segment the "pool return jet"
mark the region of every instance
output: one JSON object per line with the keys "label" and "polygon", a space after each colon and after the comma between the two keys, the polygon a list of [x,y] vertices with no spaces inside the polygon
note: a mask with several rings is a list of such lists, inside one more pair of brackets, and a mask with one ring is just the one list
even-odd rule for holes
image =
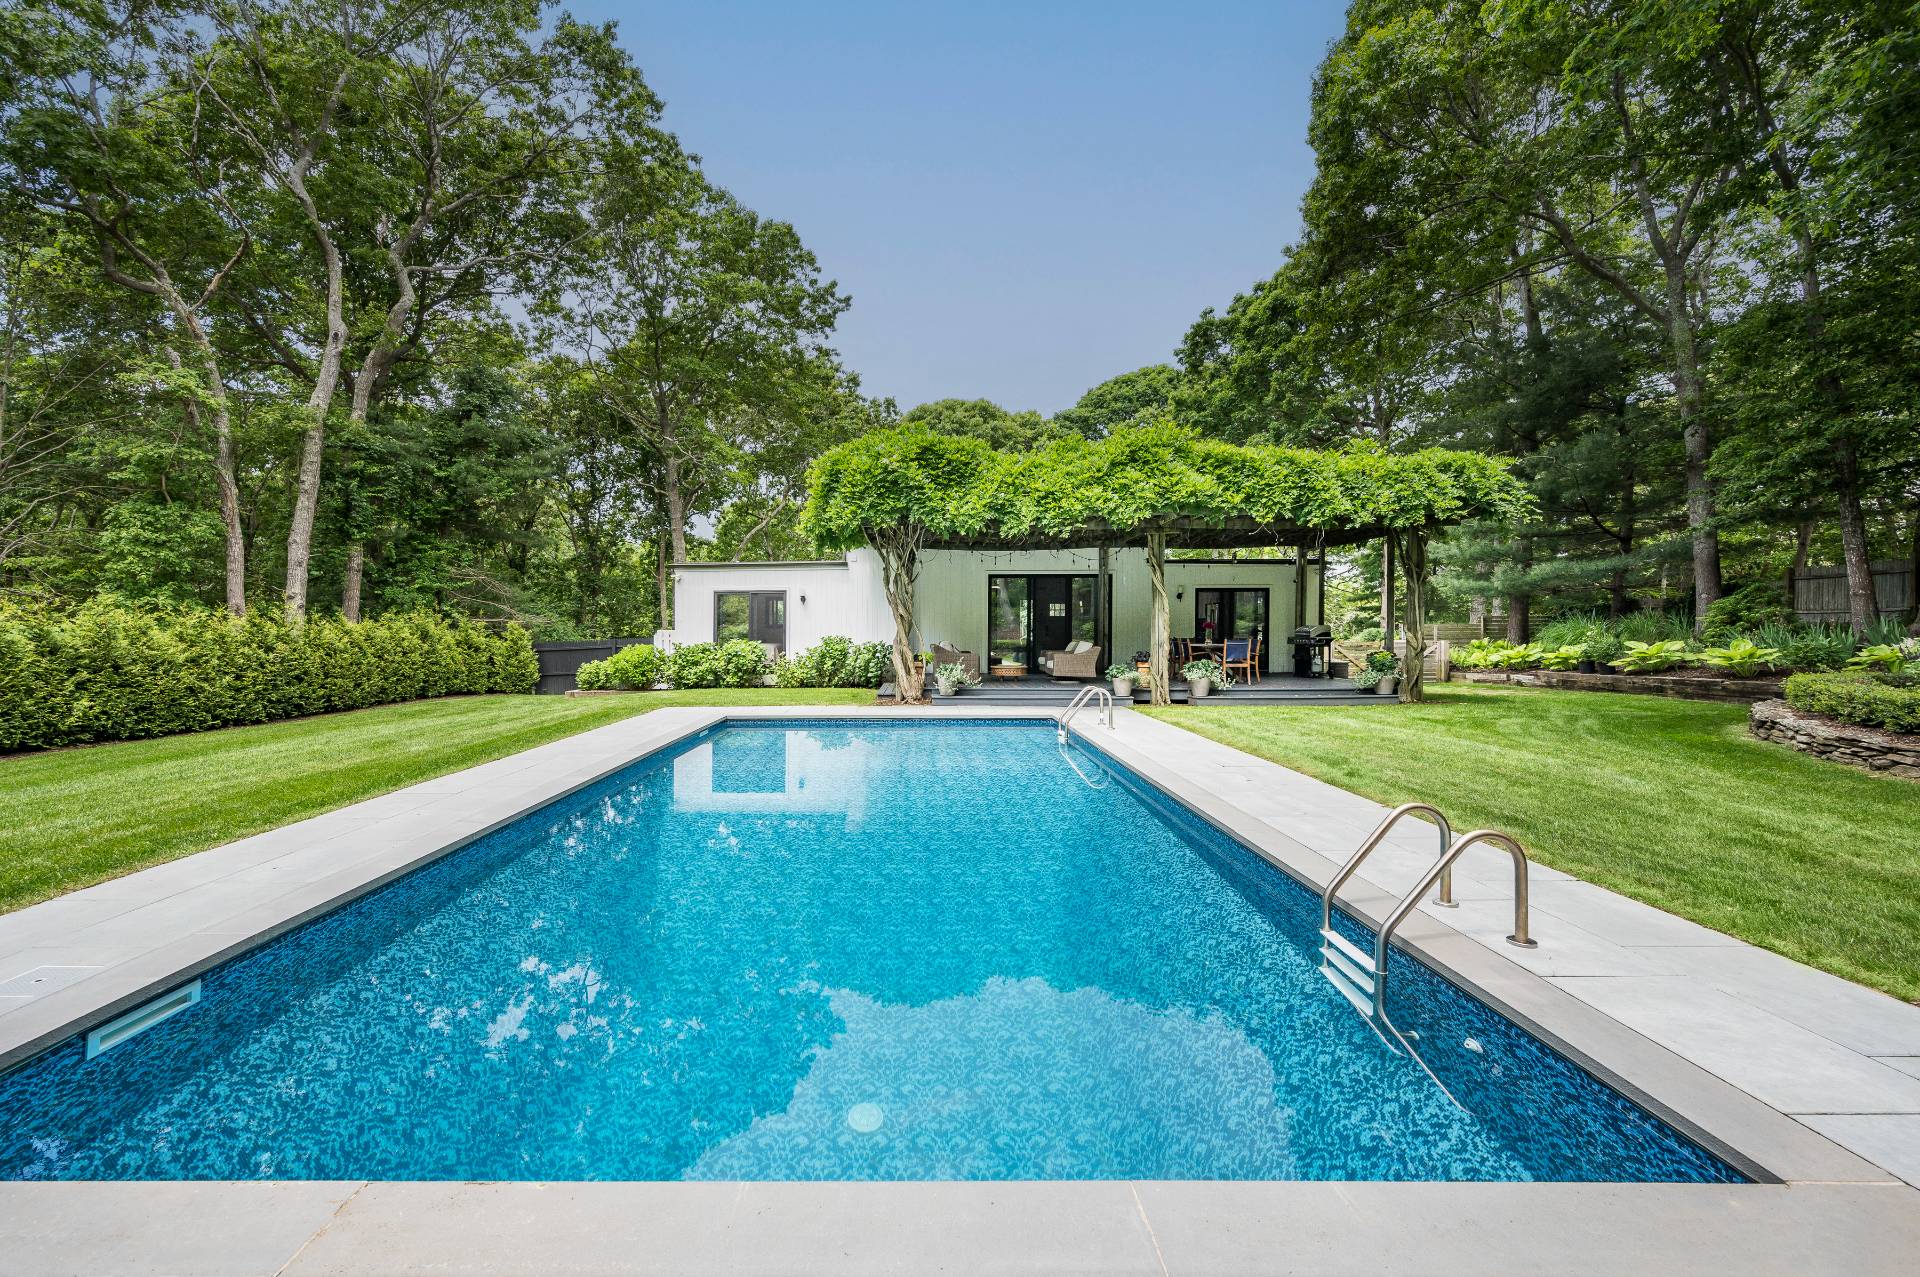
{"label": "pool return jet", "polygon": [[[1412,802],[1395,807],[1376,827],[1329,882],[1323,893],[1321,973],[1363,1016],[1390,1049],[1404,1049],[1458,1108],[1466,1109],[1427,1064],[1406,1035],[1392,1022],[1385,1005],[1390,938],[1428,889],[1439,885],[1434,904],[1445,907],[1458,907],[1452,892],[1452,865],[1467,850],[1483,841],[1506,849],[1514,865],[1514,928],[1507,942],[1521,948],[1537,948],[1529,933],[1528,860],[1524,850],[1513,837],[1490,829],[1478,829],[1456,838],[1446,817],[1431,804]],[[1336,894],[1399,821],[1414,814],[1428,816],[1438,829],[1440,856],[1377,928],[1371,955],[1335,930],[1331,920]]]}

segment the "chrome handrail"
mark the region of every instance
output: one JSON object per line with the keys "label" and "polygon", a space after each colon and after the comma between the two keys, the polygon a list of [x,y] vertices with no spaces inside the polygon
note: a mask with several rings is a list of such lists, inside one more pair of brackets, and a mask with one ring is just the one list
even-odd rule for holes
{"label": "chrome handrail", "polygon": [[[1443,864],[1450,865],[1450,860],[1443,859],[1452,844],[1451,826],[1442,812],[1430,804],[1410,801],[1397,807],[1385,817],[1328,883],[1323,893],[1323,930],[1330,928],[1333,901],[1338,891],[1353,875],[1362,863],[1377,847],[1394,825],[1409,814],[1420,813],[1430,816],[1438,828]],[[1449,899],[1435,902],[1451,904],[1449,889]]]}
{"label": "chrome handrail", "polygon": [[1080,690],[1059,717],[1057,724],[1057,739],[1064,744],[1069,738],[1069,723],[1073,716],[1091,700],[1097,700],[1101,703],[1105,726],[1112,731],[1114,727],[1114,704],[1112,694],[1106,689],[1093,684]]}
{"label": "chrome handrail", "polygon": [[1469,833],[1455,842],[1402,900],[1376,931],[1375,964],[1379,972],[1376,978],[1376,998],[1383,1001],[1388,943],[1395,929],[1418,904],[1421,896],[1460,855],[1478,842],[1494,842],[1504,847],[1512,858],[1515,876],[1514,897],[1514,932],[1507,937],[1508,943],[1525,948],[1535,948],[1538,944],[1529,935],[1529,861],[1523,848],[1511,836],[1489,829],[1479,829]]}
{"label": "chrome handrail", "polygon": [[1111,782],[1110,774],[1103,768],[1099,769],[1102,776],[1102,783],[1096,784],[1072,758],[1067,741],[1062,741],[1058,745],[1063,760],[1089,788],[1098,791],[1107,788]]}

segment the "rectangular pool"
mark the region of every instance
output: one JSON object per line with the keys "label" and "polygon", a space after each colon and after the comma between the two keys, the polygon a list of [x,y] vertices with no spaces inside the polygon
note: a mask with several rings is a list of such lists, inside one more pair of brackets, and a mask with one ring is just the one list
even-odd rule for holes
{"label": "rectangular pool", "polygon": [[1420,964],[1396,953],[1390,1006],[1465,1111],[1404,1055],[1393,1053],[1317,971],[1318,898],[1093,749],[1057,744],[1050,722],[779,721],[714,728],[551,805],[205,975],[201,1002],[89,1060],[78,1037],[0,1077],[0,1179],[774,1180],[1091,1179],[1741,1181],[1741,1173]]}

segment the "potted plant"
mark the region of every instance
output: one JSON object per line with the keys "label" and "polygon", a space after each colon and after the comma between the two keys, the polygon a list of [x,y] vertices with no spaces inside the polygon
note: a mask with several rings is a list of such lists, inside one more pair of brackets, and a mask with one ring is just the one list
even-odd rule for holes
{"label": "potted plant", "polygon": [[1132,698],[1137,672],[1135,665],[1115,663],[1105,671],[1105,676],[1111,680],[1113,695],[1117,698]]}
{"label": "potted plant", "polygon": [[1151,661],[1149,652],[1142,650],[1136,652],[1134,659],[1137,681],[1149,681],[1151,676]]}
{"label": "potted plant", "polygon": [[[1583,644],[1583,672],[1614,673],[1612,663],[1624,651],[1624,643],[1615,635],[1605,630],[1597,630],[1590,633]],[[1584,670],[1589,663],[1592,670]]]}
{"label": "potted plant", "polygon": [[1399,657],[1389,649],[1381,649],[1368,655],[1366,669],[1378,674],[1377,690],[1380,694],[1390,695],[1395,693],[1401,671],[1401,663]]}
{"label": "potted plant", "polygon": [[1369,666],[1363,666],[1352,674],[1351,678],[1356,690],[1368,693],[1377,693],[1384,676],[1377,670]]}
{"label": "potted plant", "polygon": [[933,672],[940,696],[952,696],[979,683],[979,677],[958,663],[948,663],[936,666]]}
{"label": "potted plant", "polygon": [[1188,662],[1181,670],[1182,677],[1188,681],[1190,698],[1197,699],[1210,695],[1214,687],[1227,688],[1232,686],[1232,681],[1218,662],[1210,660]]}

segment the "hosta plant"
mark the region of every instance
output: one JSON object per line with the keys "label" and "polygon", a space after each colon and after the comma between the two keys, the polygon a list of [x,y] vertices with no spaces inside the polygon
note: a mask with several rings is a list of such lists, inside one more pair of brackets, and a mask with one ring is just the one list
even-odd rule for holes
{"label": "hosta plant", "polygon": [[1627,641],[1623,652],[1615,657],[1611,662],[1616,668],[1637,673],[1657,673],[1673,668],[1686,657],[1686,643],[1678,638],[1651,642]]}
{"label": "hosta plant", "polygon": [[1508,646],[1498,653],[1495,659],[1498,668],[1510,670],[1523,670],[1535,667],[1540,664],[1545,653],[1539,644],[1530,644],[1518,646]]}
{"label": "hosta plant", "polygon": [[1904,669],[1908,658],[1900,646],[1882,643],[1861,648],[1847,662],[1847,669],[1881,670],[1888,672],[1898,672]]}
{"label": "hosta plant", "polygon": [[1563,671],[1574,669],[1585,657],[1585,646],[1576,644],[1564,646],[1551,651],[1544,652],[1540,658],[1540,665],[1548,670]]}
{"label": "hosta plant", "polygon": [[1704,665],[1725,670],[1736,677],[1750,677],[1779,662],[1781,654],[1777,648],[1759,646],[1747,638],[1735,638],[1724,647],[1708,649],[1698,654],[1698,661]]}

